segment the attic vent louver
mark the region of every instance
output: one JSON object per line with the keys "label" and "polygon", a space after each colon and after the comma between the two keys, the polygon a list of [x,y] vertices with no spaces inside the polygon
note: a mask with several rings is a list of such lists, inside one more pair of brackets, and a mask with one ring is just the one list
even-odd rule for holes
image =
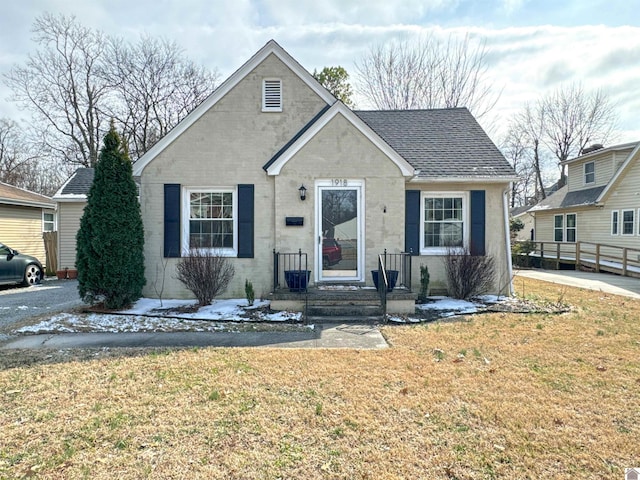
{"label": "attic vent louver", "polygon": [[267,112],[282,112],[282,82],[278,79],[269,79],[263,81],[263,100],[262,111]]}

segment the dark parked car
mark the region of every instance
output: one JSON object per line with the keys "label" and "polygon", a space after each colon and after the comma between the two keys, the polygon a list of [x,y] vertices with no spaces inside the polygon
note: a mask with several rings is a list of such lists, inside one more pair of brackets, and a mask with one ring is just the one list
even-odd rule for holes
{"label": "dark parked car", "polygon": [[342,260],[342,249],[339,243],[335,239],[331,238],[323,238],[323,247],[322,251],[323,259],[323,267],[334,265],[338,263]]}
{"label": "dark parked car", "polygon": [[39,284],[43,277],[43,268],[39,260],[33,256],[22,254],[1,243],[0,244],[0,284],[6,284],[21,283],[25,286]]}

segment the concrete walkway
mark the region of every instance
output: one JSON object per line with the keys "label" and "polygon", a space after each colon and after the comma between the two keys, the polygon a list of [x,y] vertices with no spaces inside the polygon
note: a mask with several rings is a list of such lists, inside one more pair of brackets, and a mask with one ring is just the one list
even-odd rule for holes
{"label": "concrete walkway", "polygon": [[257,347],[280,348],[312,348],[383,349],[389,347],[377,327],[367,325],[325,324],[318,325],[306,332],[183,332],[161,333],[85,333],[29,335],[12,338],[0,345],[0,350],[13,349],[52,349],[85,348],[152,347]]}
{"label": "concrete walkway", "polygon": [[517,270],[516,276],[524,277],[581,288],[599,291],[617,295],[626,296],[631,298],[640,299],[640,279],[612,274],[590,272],[571,270],[544,270],[534,269],[532,270]]}

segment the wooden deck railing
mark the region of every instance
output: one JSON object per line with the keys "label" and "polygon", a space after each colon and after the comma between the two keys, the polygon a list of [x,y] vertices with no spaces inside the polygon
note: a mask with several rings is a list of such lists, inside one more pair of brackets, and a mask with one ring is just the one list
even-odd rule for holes
{"label": "wooden deck railing", "polygon": [[624,247],[606,244],[579,241],[575,243],[534,241],[528,242],[518,242],[522,245],[528,244],[532,247],[529,253],[519,253],[519,257],[537,258],[555,264],[555,268],[559,269],[561,264],[575,264],[576,268],[583,267],[592,268],[597,272],[603,271],[616,273],[626,276],[640,277],[640,248]]}

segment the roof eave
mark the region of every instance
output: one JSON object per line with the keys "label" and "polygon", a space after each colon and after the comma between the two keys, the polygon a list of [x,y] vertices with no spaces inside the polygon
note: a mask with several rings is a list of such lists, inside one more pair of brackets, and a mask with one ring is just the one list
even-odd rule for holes
{"label": "roof eave", "polygon": [[19,206],[27,207],[42,208],[51,209],[55,209],[55,202],[53,203],[42,202],[22,200],[6,198],[0,198],[0,204]]}
{"label": "roof eave", "polygon": [[515,182],[520,179],[516,176],[456,176],[434,177],[426,177],[415,177],[410,180],[411,183],[506,183]]}

